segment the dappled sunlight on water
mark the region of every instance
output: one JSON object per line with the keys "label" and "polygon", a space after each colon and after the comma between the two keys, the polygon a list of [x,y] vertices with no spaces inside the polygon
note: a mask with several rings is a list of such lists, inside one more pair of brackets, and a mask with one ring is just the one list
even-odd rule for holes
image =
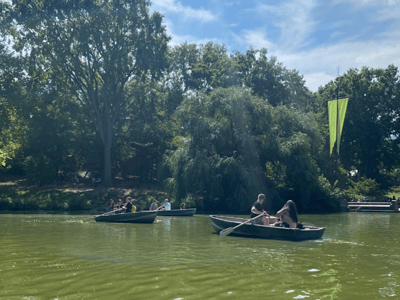
{"label": "dappled sunlight on water", "polygon": [[294,242],[234,237],[221,237],[213,232],[208,215],[198,215],[191,217],[157,217],[155,224],[111,224],[94,222],[92,216],[82,215],[54,215],[4,214],[0,215],[1,234],[0,239],[0,287],[0,299],[204,299],[378,299],[387,297],[400,298],[400,250],[398,229],[400,224],[400,214],[347,213],[331,215],[302,215],[301,219],[327,228],[323,238],[315,241]]}

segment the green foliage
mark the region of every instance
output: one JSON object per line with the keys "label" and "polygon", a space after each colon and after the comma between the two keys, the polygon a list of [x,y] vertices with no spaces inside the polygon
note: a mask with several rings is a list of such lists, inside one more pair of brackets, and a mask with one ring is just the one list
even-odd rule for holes
{"label": "green foliage", "polygon": [[26,143],[26,133],[28,130],[26,125],[23,121],[23,116],[25,112],[22,109],[22,100],[25,95],[24,88],[24,84],[25,82],[21,74],[21,61],[10,54],[5,45],[0,42],[0,166],[7,167],[3,169],[9,169],[12,165],[11,161],[20,155]]}
{"label": "green foliage", "polygon": [[6,157],[5,153],[3,153],[3,152],[0,148],[0,165],[4,167],[6,165],[5,161]]}
{"label": "green foliage", "polygon": [[[399,137],[400,121],[398,117],[400,112],[400,79],[397,67],[391,65],[384,69],[376,69],[365,67],[360,70],[351,69],[335,82],[331,82],[318,91],[318,102],[322,103],[329,99],[336,99],[339,84],[339,98],[349,97],[349,101],[341,141],[340,160],[345,170],[350,170],[352,166],[356,166],[362,176],[376,180],[380,184],[384,183],[387,178],[381,177],[383,169],[389,172],[398,166],[400,157],[398,149],[399,140],[391,137]],[[325,175],[331,173],[332,167],[326,164],[323,167]],[[324,120],[328,123],[326,104],[324,104],[325,111]],[[327,139],[325,152],[328,153],[329,138]]]}
{"label": "green foliage", "polygon": [[[351,69],[337,80],[328,84],[313,95],[305,86],[303,77],[295,70],[288,70],[274,57],[268,57],[266,49],[228,53],[226,46],[209,43],[202,45],[184,44],[167,49],[168,38],[159,13],[149,14],[149,3],[145,1],[52,1],[36,0],[30,1],[1,2],[0,29],[4,38],[12,38],[17,56],[9,53],[5,45],[0,44],[0,164],[2,173],[23,166],[29,180],[49,185],[56,179],[71,181],[79,171],[97,174],[102,169],[106,170],[103,182],[110,183],[112,172],[127,176],[134,175],[138,183],[163,181],[174,205],[186,202],[197,205],[199,209],[232,212],[246,212],[258,193],[267,191],[269,208],[276,211],[287,198],[295,200],[300,211],[338,211],[338,199],[346,194],[371,195],[396,183],[396,170],[400,163],[400,100],[400,79],[397,67],[392,65],[385,69]],[[350,97],[339,157],[330,157],[328,153],[328,124],[326,100],[336,98],[339,84],[339,97]],[[87,208],[87,202],[77,199],[67,204],[51,197],[46,207],[75,210]],[[356,168],[366,179],[352,183],[347,193],[338,189],[348,189],[347,171]],[[157,195],[140,195],[140,200],[146,205]],[[29,207],[28,200],[17,207]],[[157,173],[161,158],[163,162]]]}
{"label": "green foliage", "polygon": [[75,96],[93,123],[103,143],[104,157],[104,184],[111,185],[111,149],[114,136],[114,127],[121,118],[121,108],[126,105],[126,84],[132,80],[138,81],[155,80],[160,76],[167,63],[166,55],[168,38],[159,13],[148,14],[149,3],[144,0],[111,2],[105,1],[39,1],[30,2],[29,6],[23,1],[15,1],[6,24],[15,40],[15,49],[28,55],[31,71],[50,69],[52,81]]}
{"label": "green foliage", "polygon": [[245,89],[233,87],[225,89],[216,89],[208,95],[199,94],[185,99],[178,108],[174,117],[181,129],[180,133],[173,141],[176,149],[166,153],[164,162],[171,175],[165,182],[167,188],[180,203],[187,194],[202,200],[202,204],[205,210],[214,210],[247,212],[258,193],[266,190],[267,185],[280,191],[282,195],[295,199],[302,210],[309,206],[309,198],[318,187],[318,168],[311,153],[317,153],[322,141],[318,132],[318,126],[311,114],[302,113],[296,110],[281,106],[274,108]]}
{"label": "green foliage", "polygon": [[366,196],[375,196],[379,194],[379,185],[374,179],[362,177],[359,181],[355,182],[351,180],[350,179],[351,186],[348,190],[348,194],[349,193],[355,196],[359,197],[363,195]]}
{"label": "green foliage", "polygon": [[53,189],[49,190],[41,189],[28,189],[2,188],[0,196],[0,210],[23,211],[62,211],[75,210],[73,211],[81,210],[98,210],[103,208],[99,204],[106,203],[107,199],[96,193],[91,191],[79,193],[75,193],[68,191],[64,191]]}
{"label": "green foliage", "polygon": [[49,159],[45,154],[40,156],[34,157],[30,156],[26,157],[24,164],[25,168],[26,175],[29,181],[41,185],[53,184],[57,177],[57,171],[54,160]]}
{"label": "green foliage", "polygon": [[331,185],[327,179],[321,175],[319,175],[317,183],[317,188],[311,193],[310,197],[310,201],[308,209],[309,212],[336,212],[340,211],[340,203],[339,199],[343,198],[344,196],[343,190]]}

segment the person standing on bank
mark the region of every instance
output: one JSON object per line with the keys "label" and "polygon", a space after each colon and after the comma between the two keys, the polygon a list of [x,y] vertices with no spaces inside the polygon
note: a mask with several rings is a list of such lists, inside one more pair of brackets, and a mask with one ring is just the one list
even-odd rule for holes
{"label": "person standing on bank", "polygon": [[250,218],[253,218],[258,216],[262,214],[263,216],[258,218],[253,221],[253,224],[269,225],[270,223],[270,215],[264,210],[262,205],[265,199],[265,195],[263,194],[259,194],[258,197],[257,201],[255,201],[251,209],[251,213]]}

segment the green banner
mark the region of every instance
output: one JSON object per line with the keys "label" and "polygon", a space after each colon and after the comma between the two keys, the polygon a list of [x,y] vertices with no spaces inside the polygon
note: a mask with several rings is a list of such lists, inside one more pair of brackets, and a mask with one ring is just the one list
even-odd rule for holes
{"label": "green banner", "polygon": [[330,154],[332,154],[334,145],[337,140],[337,153],[339,153],[340,147],[340,141],[342,133],[344,122],[346,112],[348,103],[348,98],[342,98],[344,99],[334,100],[328,101],[329,126],[330,140]]}

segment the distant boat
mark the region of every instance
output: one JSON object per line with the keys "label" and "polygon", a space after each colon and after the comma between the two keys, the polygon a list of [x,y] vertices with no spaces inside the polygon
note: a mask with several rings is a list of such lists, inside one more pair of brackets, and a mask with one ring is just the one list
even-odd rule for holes
{"label": "distant boat", "polygon": [[139,212],[130,213],[110,214],[106,214],[95,216],[94,217],[96,222],[106,222],[127,223],[153,223],[157,215],[158,211],[143,211]]}
{"label": "distant boat", "polygon": [[399,205],[399,201],[397,200],[393,200],[389,202],[348,202],[347,206],[349,211],[352,212],[394,212],[398,213],[400,212]]}
{"label": "distant boat", "polygon": [[181,209],[163,210],[159,210],[158,212],[158,216],[193,216],[196,212],[196,208],[190,208],[188,209]]}
{"label": "distant boat", "polygon": [[[277,239],[297,241],[318,239],[321,238],[325,230],[325,227],[305,226],[304,225],[304,229],[280,227],[276,227],[272,225],[267,226],[258,224],[251,224],[249,223],[239,227],[230,234],[233,235],[244,236],[249,237],[271,239]],[[248,220],[249,219],[222,216],[210,215],[212,225],[218,233],[223,230],[232,227],[234,227]]]}

